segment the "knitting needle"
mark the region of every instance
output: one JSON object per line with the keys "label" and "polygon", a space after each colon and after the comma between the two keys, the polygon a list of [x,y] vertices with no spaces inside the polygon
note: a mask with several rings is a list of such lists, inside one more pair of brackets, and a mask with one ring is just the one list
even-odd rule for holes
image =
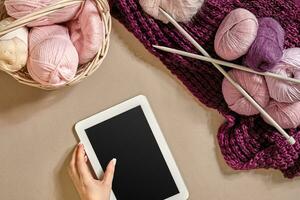
{"label": "knitting needle", "polygon": [[163,46],[153,45],[153,47],[163,51],[176,54],[187,57],[193,58],[199,60],[217,64],[228,67],[256,74],[264,76],[268,76],[274,78],[292,82],[300,84],[300,80],[298,79],[287,77],[282,76],[278,74],[267,72],[260,72],[256,71],[244,66],[232,63],[225,61],[212,58],[199,55],[183,51],[176,49],[171,48]]}
{"label": "knitting needle", "polygon": [[[295,144],[295,139],[291,136],[288,135],[285,131],[268,113],[250,96],[239,84],[235,82],[223,68],[219,65],[215,63],[212,63],[214,67],[216,67],[220,73],[222,73],[227,80],[248,100],[262,115],[264,117],[283,135],[291,145]],[[186,37],[204,56],[209,57],[211,56],[203,49],[201,45],[196,42],[192,37],[192,36],[187,33],[168,13],[161,8],[159,8],[160,12],[176,27],[178,31]]]}

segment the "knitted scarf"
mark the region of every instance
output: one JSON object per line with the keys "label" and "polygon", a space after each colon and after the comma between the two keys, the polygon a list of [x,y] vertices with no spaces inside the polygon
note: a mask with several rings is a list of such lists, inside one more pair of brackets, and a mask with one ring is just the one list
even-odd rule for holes
{"label": "knitted scarf", "polygon": [[[239,170],[246,170],[260,168],[272,168],[281,170],[285,177],[292,178],[296,176],[300,176],[300,136],[299,129],[291,129],[286,131],[294,137],[297,142],[292,146],[272,127],[266,124],[259,115],[249,117],[241,116],[230,110],[224,100],[221,88],[223,77],[211,64],[160,51],[153,48],[152,44],[162,45],[190,52],[200,54],[189,41],[188,41],[174,28],[172,24],[165,24],[156,20],[144,13],[137,0],[111,0],[112,15],[120,21],[128,30],[134,34],[145,47],[149,51],[160,59],[164,64],[186,87],[196,98],[208,107],[216,109],[225,117],[226,121],[219,129],[217,136],[220,149],[227,164],[234,169]],[[219,25],[227,14],[232,10],[236,8],[244,8],[252,12],[258,17],[272,17],[279,21],[286,32],[285,41],[285,48],[300,46],[300,12],[297,8],[294,1],[290,0],[206,0],[201,9],[196,15],[191,22],[185,24],[181,24],[196,40],[201,45],[214,57],[217,57],[213,49],[214,37]]]}

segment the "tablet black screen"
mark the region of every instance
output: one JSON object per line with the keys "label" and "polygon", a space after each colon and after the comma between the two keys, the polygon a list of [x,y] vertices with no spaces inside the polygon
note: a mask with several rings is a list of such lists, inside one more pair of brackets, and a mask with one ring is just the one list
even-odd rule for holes
{"label": "tablet black screen", "polygon": [[112,158],[117,158],[117,162],[113,186],[113,192],[118,200],[161,200],[175,195],[179,193],[178,189],[174,181],[165,161],[140,105],[130,110],[92,127],[87,129],[86,132],[98,159],[103,167],[107,165]]}

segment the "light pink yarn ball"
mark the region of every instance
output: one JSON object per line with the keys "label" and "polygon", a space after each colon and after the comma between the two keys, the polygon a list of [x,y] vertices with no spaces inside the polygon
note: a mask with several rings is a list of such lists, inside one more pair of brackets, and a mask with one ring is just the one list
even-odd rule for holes
{"label": "light pink yarn ball", "polygon": [[[273,99],[265,109],[270,116],[283,128],[287,129],[290,128],[295,128],[299,126],[300,124],[300,102],[292,103],[291,104],[287,103],[277,102]],[[266,120],[264,121],[272,125],[267,119],[263,119]]]}
{"label": "light pink yarn ball", "polygon": [[92,60],[95,56],[101,47],[103,42],[104,36],[104,24],[100,17],[97,7],[94,3],[89,0],[87,0],[84,5],[82,10],[78,16],[77,20],[72,20],[68,25],[70,31],[71,39],[78,52],[79,56],[79,63],[84,64]]}
{"label": "light pink yarn ball", "polygon": [[[5,0],[5,2],[4,2],[8,15],[9,15],[17,19],[18,19],[27,15],[31,13],[39,10],[59,1],[60,0]],[[60,23],[68,21],[74,18],[81,6],[81,3],[77,3],[79,4],[72,5],[58,10],[48,15],[28,24],[27,26],[36,26],[51,25],[56,23]]]}
{"label": "light pink yarn ball", "polygon": [[214,48],[217,54],[222,58],[226,60],[234,60],[246,54],[256,37],[258,29],[258,23],[257,19],[254,14],[253,14],[247,10],[242,8],[238,8],[230,12],[224,19],[219,27],[215,37]]}
{"label": "light pink yarn ball", "polygon": [[139,2],[141,6],[145,12],[153,17],[162,21],[165,23],[169,22],[167,18],[159,11],[159,7],[163,8],[166,12],[170,14],[176,21],[181,22],[187,22],[196,14],[198,10],[202,5],[204,1],[205,0],[139,0]]}
{"label": "light pink yarn ball", "polygon": [[291,65],[298,68],[300,67],[300,48],[295,47],[297,48],[293,48],[285,49],[283,52],[283,56],[281,61]]}
{"label": "light pink yarn ball", "polygon": [[[295,83],[287,81],[277,79],[270,77],[266,77],[266,81],[269,89],[270,96],[277,101],[282,102],[290,103],[298,101],[300,101],[300,84]],[[277,64],[271,71],[274,73],[279,74],[282,76],[287,77],[291,77],[300,80],[300,48],[292,48],[284,50],[283,57],[280,63]]]}
{"label": "light pink yarn ball", "polygon": [[46,86],[60,86],[64,85],[69,82],[75,77],[79,61],[77,52],[70,39],[67,28],[62,26],[56,25],[50,26],[36,27],[31,30],[29,37],[29,57],[27,65],[28,72],[34,80]]}
{"label": "light pink yarn ball", "polygon": [[[230,70],[229,75],[247,91],[249,95],[253,97],[256,102],[263,107],[267,106],[269,102],[269,96],[266,83],[264,77],[254,74],[242,71],[236,70]],[[259,113],[259,111],[239,92],[228,80],[224,78],[222,85],[222,90],[224,98],[230,109],[234,111],[239,114],[249,116],[254,115]]]}

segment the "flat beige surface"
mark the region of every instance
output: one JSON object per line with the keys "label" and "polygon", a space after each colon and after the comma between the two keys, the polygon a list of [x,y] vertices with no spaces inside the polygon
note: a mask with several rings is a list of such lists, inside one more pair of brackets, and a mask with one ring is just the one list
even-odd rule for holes
{"label": "flat beige surface", "polygon": [[68,176],[66,170],[72,148],[77,143],[73,131],[73,126],[76,122],[93,114],[139,94],[143,94],[147,96],[171,150],[186,182],[192,200],[292,200],[299,199],[300,189],[300,178],[292,180],[284,179],[280,173],[276,171],[257,170],[248,172],[236,172],[226,166],[216,143],[216,132],[223,119],[218,113],[203,106],[172,76],[156,58],[148,53],[139,42],[118,23],[114,20],[111,47],[107,58],[99,70],[92,76],[77,86],[53,92],[46,92],[18,84],[6,74],[0,73],[0,173],[0,200],[7,200],[76,200],[78,197]]}

